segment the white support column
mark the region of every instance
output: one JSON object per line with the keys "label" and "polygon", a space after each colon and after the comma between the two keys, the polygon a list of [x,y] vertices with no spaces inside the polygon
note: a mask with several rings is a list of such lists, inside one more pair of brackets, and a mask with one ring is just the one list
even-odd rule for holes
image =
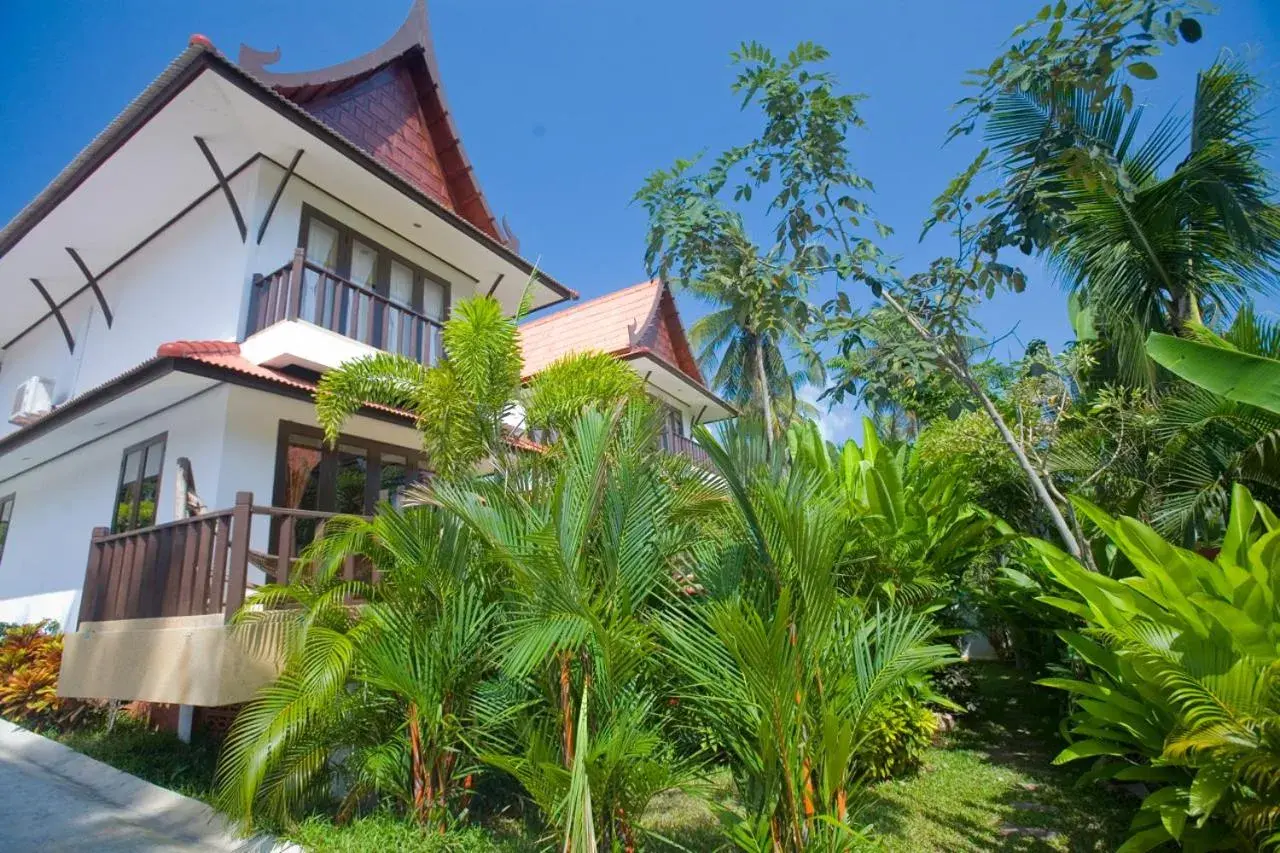
{"label": "white support column", "polygon": [[191,742],[194,712],[194,706],[184,704],[179,706],[179,712],[177,730],[177,735],[180,741],[188,744]]}

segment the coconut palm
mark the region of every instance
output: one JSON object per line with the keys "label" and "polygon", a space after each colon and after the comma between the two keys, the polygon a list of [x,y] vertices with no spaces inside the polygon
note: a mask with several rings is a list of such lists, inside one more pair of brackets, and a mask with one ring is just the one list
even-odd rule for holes
{"label": "coconut palm", "polygon": [[[755,413],[777,433],[798,414],[808,414],[806,404],[798,398],[797,389],[805,383],[820,386],[826,381],[823,362],[808,343],[806,331],[812,317],[802,281],[769,265],[735,219],[715,262],[699,278],[681,281],[689,291],[717,307],[694,323],[689,332],[701,362],[715,366],[711,383],[741,410]],[[799,369],[792,369],[792,355],[799,359]]]}
{"label": "coconut palm", "polygon": [[[476,770],[463,741],[482,742],[472,700],[491,669],[492,631],[499,612],[485,588],[493,579],[482,571],[471,533],[437,509],[417,506],[402,511],[383,504],[373,518],[340,517],[329,520],[323,534],[304,555],[308,569],[296,572],[290,584],[261,586],[247,601],[237,618],[276,635],[284,652],[283,672],[239,713],[224,747],[217,773],[217,802],[223,810],[242,822],[287,822],[331,797],[332,790],[346,790],[339,813],[350,812],[368,795],[396,805],[421,823],[447,824],[467,796],[464,780]],[[358,554],[378,579],[377,585],[349,578],[346,569]]]}
{"label": "coconut palm", "polygon": [[998,100],[987,129],[989,137],[1003,154],[1013,182],[1024,182],[1047,205],[1050,230],[1044,241],[1062,282],[1092,311],[1094,323],[1111,346],[1124,381],[1149,384],[1152,374],[1141,347],[1148,331],[1182,333],[1190,323],[1224,318],[1249,294],[1274,292],[1280,251],[1280,209],[1274,201],[1275,184],[1265,164],[1258,105],[1262,88],[1240,63],[1220,61],[1198,76],[1190,117],[1167,115],[1145,136],[1139,133],[1143,108],[1130,109],[1119,95],[1096,110],[1087,94],[1053,88],[1008,93]]}

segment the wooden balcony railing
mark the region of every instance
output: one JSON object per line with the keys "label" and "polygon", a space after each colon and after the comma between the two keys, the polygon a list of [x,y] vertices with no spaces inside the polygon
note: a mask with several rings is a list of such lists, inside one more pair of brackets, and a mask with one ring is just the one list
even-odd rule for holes
{"label": "wooden balcony railing", "polygon": [[[245,600],[250,565],[264,572],[272,580],[284,583],[297,568],[298,545],[312,538],[301,530],[314,535],[334,513],[254,505],[252,492],[239,492],[233,508],[113,535],[108,528],[95,528],[92,535],[79,614],[80,623],[130,619],[221,614],[229,621]],[[252,531],[267,525],[269,545],[265,553],[251,548]],[[342,569],[347,578],[355,578],[359,570],[353,558]]]}
{"label": "wooden balcony railing", "polygon": [[248,334],[252,334],[284,320],[304,320],[373,347],[407,356],[427,365],[435,364],[443,356],[442,327],[439,322],[367,288],[349,281],[306,260],[304,249],[298,249],[292,262],[267,275],[255,277],[250,305]]}
{"label": "wooden balcony railing", "polygon": [[659,446],[663,451],[673,454],[685,455],[696,464],[705,467],[710,467],[712,463],[710,458],[706,451],[698,445],[690,438],[664,430],[659,436]]}

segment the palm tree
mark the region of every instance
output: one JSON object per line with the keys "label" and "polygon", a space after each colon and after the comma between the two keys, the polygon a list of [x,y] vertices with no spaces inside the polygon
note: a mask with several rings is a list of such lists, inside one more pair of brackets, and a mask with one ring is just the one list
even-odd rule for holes
{"label": "palm tree", "polygon": [[565,838],[564,849],[584,853],[616,844],[634,850],[639,820],[653,795],[690,780],[694,767],[678,758],[662,732],[663,716],[652,688],[656,636],[650,613],[662,593],[677,586],[676,553],[690,546],[683,533],[691,522],[688,502],[679,503],[656,453],[657,415],[652,406],[616,405],[607,415],[590,409],[565,431],[551,478],[533,481],[532,491],[515,491],[489,481],[437,485],[431,498],[463,521],[508,574],[508,614],[497,639],[507,695],[492,705],[497,710],[521,707],[525,712],[505,720],[505,742],[482,757],[517,778]]}
{"label": "palm tree", "polygon": [[[1003,153],[1013,183],[1022,182],[1047,204],[1048,254],[1066,288],[1079,295],[1113,348],[1122,377],[1131,384],[1151,384],[1151,372],[1141,346],[1148,330],[1181,334],[1194,322],[1221,320],[1249,294],[1275,291],[1280,250],[1280,208],[1274,201],[1275,185],[1265,164],[1259,111],[1260,85],[1239,63],[1220,61],[1198,76],[1191,116],[1166,115],[1144,138],[1138,135],[1143,109],[1130,109],[1118,95],[1096,110],[1087,94],[1048,87],[1007,94],[998,100],[988,127],[988,136]],[[1180,151],[1186,154],[1163,174]]]}
{"label": "palm tree", "polygon": [[368,403],[390,406],[414,413],[435,473],[451,477],[471,471],[484,459],[494,459],[501,467],[509,455],[508,433],[520,387],[522,362],[516,319],[506,316],[496,299],[480,296],[456,303],[442,333],[447,359],[431,368],[399,354],[382,353],[345,363],[323,375],[316,390],[316,416],[330,444],[336,441],[346,420]]}
{"label": "palm tree", "polygon": [[931,643],[937,632],[928,617],[901,607],[873,608],[845,590],[856,562],[849,535],[862,511],[868,474],[892,471],[887,462],[865,468],[858,459],[841,466],[852,475],[837,474],[829,451],[812,429],[787,435],[791,449],[751,447],[760,442],[749,435],[730,435],[720,444],[704,428],[699,438],[716,463],[733,497],[741,538],[727,538],[701,552],[697,572],[706,595],[670,606],[662,621],[666,661],[680,676],[680,701],[690,707],[727,755],[745,815],[729,819],[731,839],[740,849],[785,851],[853,849],[862,839],[854,821],[860,784],[859,753],[870,735],[867,724],[878,707],[953,658],[951,647]]}
{"label": "palm tree", "polygon": [[328,442],[336,442],[347,419],[369,402],[413,412],[434,472],[447,478],[465,477],[488,459],[498,471],[512,476],[520,468],[511,439],[519,423],[522,405],[526,412],[525,425],[552,435],[588,407],[613,405],[620,400],[638,398],[643,392],[643,382],[627,365],[603,353],[589,351],[566,356],[533,377],[527,389],[522,388],[522,363],[517,319],[503,314],[500,304],[492,297],[476,297],[455,303],[442,335],[447,359],[431,368],[395,353],[382,353],[345,363],[322,375],[316,391],[316,414]]}
{"label": "palm tree", "polygon": [[[283,634],[284,664],[280,678],[263,689],[237,716],[222,753],[216,777],[218,807],[242,822],[289,822],[314,805],[328,801],[336,778],[347,789],[339,813],[348,813],[370,794],[400,807],[419,822],[447,826],[468,796],[464,780],[477,770],[465,743],[483,743],[482,723],[475,711],[478,691],[492,668],[492,632],[499,613],[482,574],[473,536],[454,519],[429,506],[398,510],[384,504],[372,519],[351,516],[330,519],[323,534],[304,555],[309,569],[296,573],[290,584],[261,586],[246,602],[237,621],[262,623],[272,634]],[[359,556],[379,582],[344,579],[343,569]]]}
{"label": "palm tree", "polygon": [[[773,434],[780,431],[793,417],[805,411],[796,391],[803,382],[819,386],[826,382],[823,362],[806,338],[812,311],[805,298],[805,285],[797,276],[783,272],[762,257],[739,223],[729,231],[714,264],[698,278],[682,282],[689,291],[718,307],[694,323],[689,332],[702,362],[716,365],[711,382],[734,404],[745,410],[758,412]],[[790,362],[792,353],[800,359],[801,367],[793,371]]]}

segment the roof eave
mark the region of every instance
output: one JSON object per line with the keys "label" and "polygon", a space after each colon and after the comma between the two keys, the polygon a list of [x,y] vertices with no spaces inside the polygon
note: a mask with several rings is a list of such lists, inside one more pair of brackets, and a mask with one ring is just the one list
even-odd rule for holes
{"label": "roof eave", "polygon": [[539,282],[560,298],[542,306],[538,310],[578,298],[577,292],[552,278],[504,244],[411,184],[334,130],[282,96],[211,48],[195,41],[181,54],[27,205],[0,232],[0,254],[1,258],[54,209],[68,197],[103,163],[204,70],[211,70],[344,154],[460,231],[481,243],[527,274],[537,276]]}

